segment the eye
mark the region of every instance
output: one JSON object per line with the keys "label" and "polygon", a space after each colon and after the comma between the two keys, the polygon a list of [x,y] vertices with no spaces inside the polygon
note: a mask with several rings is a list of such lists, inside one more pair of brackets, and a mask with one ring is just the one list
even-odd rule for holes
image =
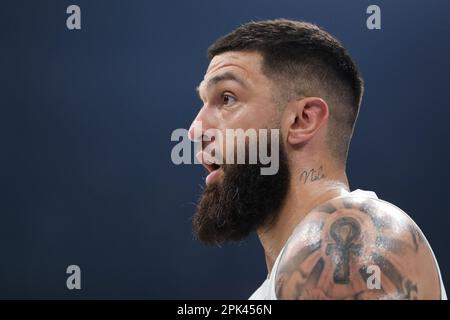
{"label": "eye", "polygon": [[222,105],[225,106],[229,106],[236,102],[238,100],[233,96],[229,94],[225,93],[222,96]]}

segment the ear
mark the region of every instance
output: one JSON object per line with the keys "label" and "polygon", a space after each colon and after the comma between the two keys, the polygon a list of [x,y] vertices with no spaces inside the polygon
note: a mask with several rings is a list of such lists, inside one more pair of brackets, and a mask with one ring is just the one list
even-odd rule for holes
{"label": "ear", "polygon": [[289,106],[287,141],[290,145],[297,145],[307,141],[312,138],[323,125],[327,122],[329,115],[329,108],[326,102],[322,99],[318,97],[308,97],[292,101]]}

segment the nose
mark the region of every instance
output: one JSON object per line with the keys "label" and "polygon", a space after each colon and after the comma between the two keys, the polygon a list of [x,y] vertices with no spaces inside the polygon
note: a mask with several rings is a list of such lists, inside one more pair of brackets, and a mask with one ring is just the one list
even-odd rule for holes
{"label": "nose", "polygon": [[202,140],[203,130],[202,125],[202,121],[198,120],[195,118],[190,127],[188,132],[188,136],[191,141],[196,142],[201,142]]}
{"label": "nose", "polygon": [[[215,126],[216,122],[213,108],[207,106],[203,106],[192,123],[189,129],[188,135],[189,139],[195,143],[199,148],[196,157],[199,163],[215,163],[215,161],[210,157],[214,157],[215,154],[219,155],[221,152],[211,151],[205,152],[207,147],[211,144],[214,146],[218,129]],[[209,154],[209,152],[213,152],[214,154]]]}
{"label": "nose", "polygon": [[205,132],[209,129],[214,128],[213,124],[211,111],[207,106],[203,106],[192,123],[189,129],[188,136],[191,141],[196,142],[208,141],[205,136]]}

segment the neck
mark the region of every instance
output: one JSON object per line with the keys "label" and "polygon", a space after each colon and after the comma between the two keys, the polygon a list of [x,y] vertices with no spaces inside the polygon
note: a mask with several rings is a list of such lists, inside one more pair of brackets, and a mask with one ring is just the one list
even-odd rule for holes
{"label": "neck", "polygon": [[257,230],[258,235],[265,252],[266,261],[268,272],[270,273],[274,263],[282,248],[292,233],[294,229],[311,210],[323,203],[329,200],[339,196],[349,191],[348,181],[344,170],[328,170],[324,167],[306,167],[295,171],[291,176],[290,188],[283,205],[281,209],[278,213],[276,222],[268,227],[263,226]]}

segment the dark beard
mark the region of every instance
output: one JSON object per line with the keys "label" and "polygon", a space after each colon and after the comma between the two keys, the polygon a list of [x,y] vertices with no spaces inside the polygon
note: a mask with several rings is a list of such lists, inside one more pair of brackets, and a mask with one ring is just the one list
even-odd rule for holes
{"label": "dark beard", "polygon": [[[259,227],[269,225],[275,222],[278,213],[285,199],[289,186],[289,167],[283,144],[280,141],[279,169],[276,175],[261,175],[262,164],[226,164],[222,166],[224,173],[222,182],[207,185],[197,205],[197,210],[193,220],[193,228],[194,234],[198,240],[207,245],[220,245],[231,240],[235,242],[242,240]],[[271,150],[269,145],[267,150]]]}

